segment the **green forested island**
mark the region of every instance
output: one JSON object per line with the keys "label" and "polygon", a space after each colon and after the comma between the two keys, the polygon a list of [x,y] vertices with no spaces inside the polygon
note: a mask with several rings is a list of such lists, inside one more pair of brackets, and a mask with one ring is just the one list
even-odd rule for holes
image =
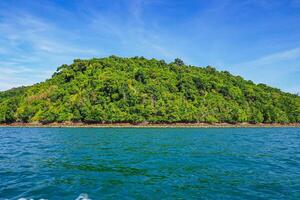
{"label": "green forested island", "polygon": [[295,123],[300,122],[300,96],[283,92],[278,89],[270,87],[264,84],[255,84],[251,81],[244,80],[241,76],[234,76],[226,71],[219,72],[214,68],[209,66],[205,67],[187,66],[179,58],[169,64],[162,60],[148,59],[141,57],[125,58],[111,56],[106,58],[83,60],[77,59],[70,65],[61,65],[50,79],[32,86],[16,88],[0,93],[0,123],[25,122],[39,122],[43,123],[62,122],[107,123],[127,122],[132,123],[147,122],[151,123],[196,122],[219,123],[223,122],[232,123],[248,122],[253,123]]}

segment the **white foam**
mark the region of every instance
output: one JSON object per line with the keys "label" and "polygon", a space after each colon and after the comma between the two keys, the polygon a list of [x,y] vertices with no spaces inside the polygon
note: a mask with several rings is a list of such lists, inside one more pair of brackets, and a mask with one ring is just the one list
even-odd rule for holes
{"label": "white foam", "polygon": [[[84,193],[80,194],[76,199],[77,200],[93,200],[88,197],[88,194]],[[31,198],[30,199],[24,198],[20,198],[17,200],[35,200]],[[38,200],[48,200],[46,199],[42,199],[44,198],[40,199]]]}
{"label": "white foam", "polygon": [[[35,200],[31,198],[32,199],[20,198],[17,200]],[[44,198],[40,199],[38,200],[48,200],[46,199],[42,199]]]}
{"label": "white foam", "polygon": [[84,193],[83,193],[79,195],[76,200],[92,200],[90,199],[89,199],[88,195]]}

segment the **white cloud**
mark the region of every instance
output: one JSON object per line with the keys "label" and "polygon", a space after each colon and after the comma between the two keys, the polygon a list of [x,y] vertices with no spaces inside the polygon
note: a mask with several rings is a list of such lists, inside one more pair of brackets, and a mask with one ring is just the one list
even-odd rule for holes
{"label": "white cloud", "polygon": [[232,65],[231,71],[235,74],[238,74],[244,77],[257,83],[263,83],[267,84],[271,86],[280,88],[285,91],[293,93],[299,92],[300,90],[297,74],[299,74],[299,70],[300,62],[299,63],[300,55],[300,48],[296,47],[291,49],[269,54],[260,57],[256,59],[247,61]]}
{"label": "white cloud", "polygon": [[292,49],[291,49],[266,55],[257,59],[245,62],[238,64],[240,66],[259,66],[268,65],[274,63],[276,63],[289,60],[294,59],[300,58],[300,48],[294,48]]}
{"label": "white cloud", "polygon": [[77,57],[92,57],[102,52],[101,51],[76,45],[72,43],[73,35],[71,32],[59,28],[53,24],[42,19],[31,15],[27,13],[17,13],[11,14],[0,10],[1,11],[0,32],[0,40],[3,46],[0,49],[0,90],[5,90],[15,86],[28,85],[42,81],[50,76],[56,67],[66,62],[70,62]]}
{"label": "white cloud", "polygon": [[[87,21],[91,21],[90,22],[87,27],[96,34],[100,34],[98,35],[109,40],[113,38],[111,44],[118,43],[118,49],[130,54],[138,52],[138,55],[161,58],[169,59],[173,59],[179,55],[177,49],[170,47],[175,44],[170,42],[172,39],[166,35],[163,35],[161,27],[155,27],[158,23],[153,22],[151,23],[144,23],[144,10],[146,10],[148,6],[152,6],[152,4],[159,4],[159,1],[146,1],[136,0],[130,2],[126,11],[126,19],[121,16],[116,16],[114,12],[100,12],[92,6],[86,5],[84,9],[88,10]],[[136,51],[132,52],[133,48]],[[101,41],[101,38],[97,39]]]}
{"label": "white cloud", "polygon": [[[78,24],[78,30],[73,28],[65,27],[60,23],[49,18],[39,17],[26,9],[14,7],[0,8],[0,42],[2,45],[0,48],[0,69],[2,72],[0,75],[0,90],[6,89],[11,82],[11,86],[30,84],[41,81],[49,77],[49,71],[54,71],[56,67],[64,63],[69,63],[75,58],[84,58],[97,57],[121,52],[121,56],[125,56],[142,55],[146,57],[153,57],[169,59],[173,59],[179,55],[171,39],[166,35],[162,35],[159,27],[154,28],[151,24],[144,23],[144,12],[148,5],[162,3],[158,0],[152,1],[146,1],[136,0],[129,3],[126,2],[126,7],[118,7],[99,12],[99,8],[88,2],[82,2],[80,11],[76,12],[77,17],[71,11],[56,7],[51,4],[49,8],[52,12],[56,12],[61,17],[66,16],[62,20]],[[116,14],[117,10],[122,8],[122,13],[126,15],[126,20],[123,15]],[[76,19],[80,16],[80,20]]]}

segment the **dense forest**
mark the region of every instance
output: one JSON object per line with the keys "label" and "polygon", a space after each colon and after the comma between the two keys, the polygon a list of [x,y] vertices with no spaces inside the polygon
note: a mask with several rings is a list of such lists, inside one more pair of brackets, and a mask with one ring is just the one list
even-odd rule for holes
{"label": "dense forest", "polygon": [[215,123],[220,122],[237,123],[241,122],[260,123],[269,123],[276,122],[285,123],[300,122],[300,99],[298,95],[289,94],[263,84],[255,84],[251,81],[244,80],[241,76],[234,76],[226,71],[219,72],[214,68],[209,66],[205,67],[187,66],[179,58],[168,64],[164,60],[146,59],[142,57],[126,58],[111,56],[106,58],[83,60],[77,59],[70,65],[65,64],[59,67],[50,79],[32,86],[12,89],[0,93],[0,123],[25,122],[39,122],[43,123],[60,122],[112,123],[117,122],[123,122],[138,123],[142,122],[157,123],[164,122],[168,123],[175,122],[202,122]]}

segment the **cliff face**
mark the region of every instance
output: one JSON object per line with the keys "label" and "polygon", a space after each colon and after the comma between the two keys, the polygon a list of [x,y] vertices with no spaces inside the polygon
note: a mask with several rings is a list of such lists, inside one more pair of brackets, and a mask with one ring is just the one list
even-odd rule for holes
{"label": "cliff face", "polygon": [[153,59],[149,60],[141,57],[129,58],[123,58],[112,56],[107,58],[84,60],[75,59],[73,64],[60,66],[51,78],[41,83],[28,87],[18,88],[0,93],[0,123],[15,122],[42,122],[42,123],[75,121],[88,122],[151,122],[227,122],[232,123],[239,122],[262,123],[280,122],[289,123],[300,122],[300,97],[261,84],[257,85],[238,76],[234,76],[227,72],[219,72],[211,67],[204,67],[186,66],[181,60],[177,59],[172,63],[167,63]]}

